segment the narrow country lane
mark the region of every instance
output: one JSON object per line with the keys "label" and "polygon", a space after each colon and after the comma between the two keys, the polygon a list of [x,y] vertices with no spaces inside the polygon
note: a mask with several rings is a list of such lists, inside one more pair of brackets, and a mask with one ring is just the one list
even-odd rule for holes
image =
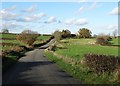
{"label": "narrow country lane", "polygon": [[3,86],[6,85],[16,84],[14,85],[16,86],[21,84],[25,85],[24,84],[35,86],[33,85],[46,84],[77,84],[81,83],[77,80],[76,80],[71,76],[60,69],[59,68],[56,64],[51,62],[52,61],[50,61],[46,59],[48,58],[44,57],[43,52],[45,48],[49,45],[49,43],[45,45],[38,49],[36,49],[32,51],[26,53],[26,56],[23,57],[19,59],[19,61],[11,68],[10,69],[7,73],[2,76],[3,80],[2,82]]}

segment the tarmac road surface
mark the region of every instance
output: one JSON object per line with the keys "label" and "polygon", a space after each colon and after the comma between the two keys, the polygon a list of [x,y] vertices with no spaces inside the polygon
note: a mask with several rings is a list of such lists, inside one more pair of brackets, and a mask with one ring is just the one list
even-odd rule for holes
{"label": "tarmac road surface", "polygon": [[2,78],[2,84],[3,86],[6,85],[15,85],[13,86],[22,85],[20,86],[27,84],[25,85],[30,85],[35,86],[33,85],[48,84],[80,84],[80,81],[79,81],[75,79],[71,76],[65,72],[60,69],[56,64],[48,60],[43,54],[45,48],[48,47],[48,46],[53,40],[51,42],[39,48],[32,51],[26,53],[26,56],[20,58],[17,63],[4,74]]}

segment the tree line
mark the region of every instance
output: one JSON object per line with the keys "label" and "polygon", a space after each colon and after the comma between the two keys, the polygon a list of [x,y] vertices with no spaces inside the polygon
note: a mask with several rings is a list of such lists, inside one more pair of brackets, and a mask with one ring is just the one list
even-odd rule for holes
{"label": "tree line", "polygon": [[[56,41],[57,42],[59,42],[61,39],[74,37],[77,38],[91,38],[92,36],[92,31],[88,30],[90,29],[84,28],[83,28],[79,29],[79,31],[75,34],[71,34],[71,30],[70,32],[68,29],[60,31],[58,30],[55,31],[52,35]],[[29,46],[30,46],[36,41],[38,36],[40,36],[38,33],[38,32],[30,30],[23,30],[21,33],[16,36],[16,38],[17,40],[26,44]],[[101,34],[103,35],[100,35],[96,36],[98,35],[94,36],[98,39],[97,40],[96,42],[101,44],[106,43],[111,40],[111,37],[109,35]],[[7,29],[2,29],[2,33],[9,33],[9,30]],[[115,30],[114,32],[113,30],[113,34],[116,39],[117,31],[118,30]]]}

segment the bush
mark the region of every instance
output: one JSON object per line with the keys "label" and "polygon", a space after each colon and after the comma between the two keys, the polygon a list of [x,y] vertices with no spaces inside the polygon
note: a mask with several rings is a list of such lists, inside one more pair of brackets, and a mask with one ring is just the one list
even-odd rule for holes
{"label": "bush", "polygon": [[17,35],[16,39],[19,40],[19,41],[24,43],[28,45],[29,46],[30,46],[37,40],[38,34],[27,34],[24,33]]}
{"label": "bush", "polygon": [[7,56],[7,52],[3,51],[2,54],[2,58],[5,58]]}
{"label": "bush", "polygon": [[103,36],[104,39],[108,41],[112,41],[112,38],[109,36]]}
{"label": "bush", "polygon": [[89,29],[85,28],[81,28],[78,32],[78,37],[81,38],[90,38],[92,33]]}
{"label": "bush", "polygon": [[62,38],[66,38],[71,36],[71,32],[70,31],[66,29],[67,30],[62,30]]}
{"label": "bush", "polygon": [[120,67],[120,58],[118,57],[112,56],[108,55],[110,56],[104,55],[100,55],[90,54],[86,54],[84,60],[85,65],[91,70],[94,72],[98,73],[99,75],[99,73],[108,72],[112,72],[116,69],[118,68],[118,64]]}
{"label": "bush", "polygon": [[110,44],[110,42],[108,41],[113,40],[109,37],[106,37],[102,36],[104,37],[100,36],[96,38],[96,43],[99,44],[103,45],[106,44]]}
{"label": "bush", "polygon": [[106,40],[102,37],[97,37],[96,39],[96,43],[99,44],[107,44],[108,41]]}
{"label": "bush", "polygon": [[13,48],[12,47],[12,51],[19,52],[23,51],[25,49],[22,47],[17,46]]}
{"label": "bush", "polygon": [[55,41],[55,42],[59,43],[61,39],[62,35],[63,34],[59,31],[55,31],[53,34]]}
{"label": "bush", "polygon": [[106,44],[112,44],[108,41],[112,41],[112,38],[111,37],[107,35],[102,35],[104,36],[101,35],[96,38],[96,43],[99,44],[103,45]]}

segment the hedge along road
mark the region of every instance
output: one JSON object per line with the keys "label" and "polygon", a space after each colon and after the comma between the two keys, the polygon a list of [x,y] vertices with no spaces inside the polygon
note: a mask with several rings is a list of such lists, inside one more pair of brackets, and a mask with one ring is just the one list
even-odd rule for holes
{"label": "hedge along road", "polygon": [[48,58],[44,57],[43,52],[46,47],[48,47],[49,44],[53,41],[55,40],[51,40],[49,43],[43,46],[38,49],[36,49],[32,51],[26,53],[26,56],[23,57],[19,59],[17,63],[11,68],[10,69],[10,70],[5,73],[2,78],[3,80],[2,79],[2,84],[3,86],[6,85],[12,85],[14,84],[15,86],[20,85],[26,85],[24,84],[29,85],[33,85],[31,86],[42,84],[80,84],[80,82],[79,81],[75,79],[71,76],[60,69],[58,67],[56,64],[46,59]]}

